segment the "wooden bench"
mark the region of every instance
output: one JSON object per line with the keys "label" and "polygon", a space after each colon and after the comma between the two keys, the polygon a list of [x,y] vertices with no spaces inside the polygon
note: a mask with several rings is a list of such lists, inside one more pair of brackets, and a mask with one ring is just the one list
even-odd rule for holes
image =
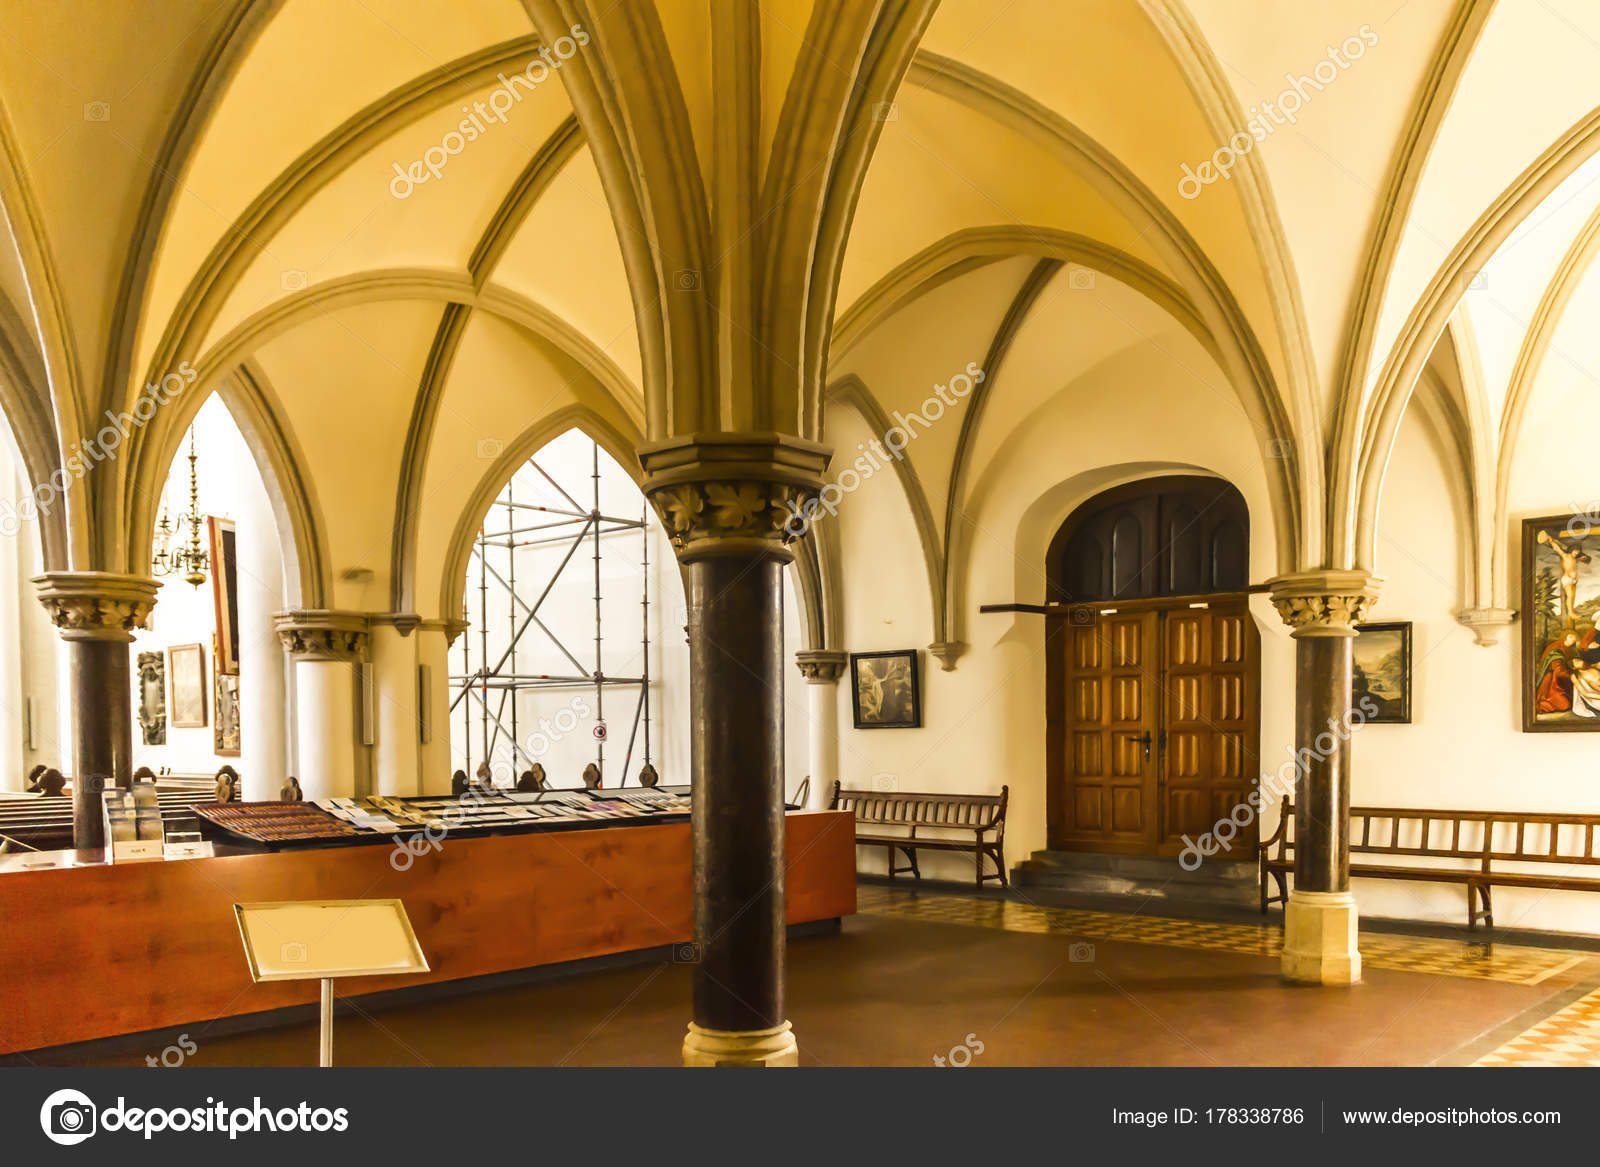
{"label": "wooden bench", "polygon": [[[1600,878],[1563,871],[1495,870],[1496,863],[1567,868],[1600,866],[1595,844],[1600,815],[1511,811],[1467,811],[1421,808],[1351,807],[1349,814],[1351,855],[1399,856],[1471,862],[1472,866],[1452,867],[1351,862],[1350,877],[1460,884],[1467,888],[1467,914],[1469,930],[1482,920],[1488,928],[1494,925],[1491,894],[1492,886],[1600,892]],[[1261,910],[1264,915],[1271,903],[1287,904],[1287,877],[1293,870],[1293,806],[1285,796],[1276,832],[1257,846]],[[1269,895],[1269,880],[1276,882],[1277,895]]]}
{"label": "wooden bench", "polygon": [[[845,789],[836,780],[829,809],[853,811],[857,827],[857,844],[883,846],[887,849],[889,878],[908,872],[921,879],[916,853],[919,849],[971,852],[976,860],[976,885],[995,878],[1008,887],[1003,851],[1004,826],[1009,792],[1005,785],[997,795],[882,792]],[[906,834],[862,833],[860,827],[905,829]],[[995,863],[997,873],[985,875],[982,870],[985,855]],[[909,866],[896,868],[896,851],[905,853]],[[944,832],[933,836],[919,835],[919,829]]]}

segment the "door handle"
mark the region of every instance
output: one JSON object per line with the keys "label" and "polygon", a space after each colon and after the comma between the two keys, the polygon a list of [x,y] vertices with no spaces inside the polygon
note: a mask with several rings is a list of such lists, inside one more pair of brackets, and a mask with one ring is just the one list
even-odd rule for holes
{"label": "door handle", "polygon": [[1140,737],[1136,739],[1143,746],[1143,756],[1144,760],[1148,761],[1151,755],[1153,740],[1150,731],[1145,731]]}

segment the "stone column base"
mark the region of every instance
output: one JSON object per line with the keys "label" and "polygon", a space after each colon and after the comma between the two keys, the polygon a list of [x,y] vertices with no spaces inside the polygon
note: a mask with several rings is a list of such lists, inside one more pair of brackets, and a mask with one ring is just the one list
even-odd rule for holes
{"label": "stone column base", "polygon": [[683,1045],[683,1064],[687,1067],[731,1067],[790,1068],[798,1066],[798,1048],[788,1020],[778,1027],[754,1031],[726,1031],[706,1029],[691,1023]]}
{"label": "stone column base", "polygon": [[1358,911],[1350,892],[1316,892],[1293,890],[1290,894],[1285,913],[1285,930],[1281,968],[1286,981],[1306,984],[1349,985],[1361,979],[1361,959],[1358,947]]}

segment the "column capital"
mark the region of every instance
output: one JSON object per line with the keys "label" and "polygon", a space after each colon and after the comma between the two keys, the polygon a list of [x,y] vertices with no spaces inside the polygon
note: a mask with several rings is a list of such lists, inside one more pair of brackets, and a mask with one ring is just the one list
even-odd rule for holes
{"label": "column capital", "polygon": [[33,578],[40,600],[63,639],[132,642],[135,630],[145,628],[156,601],[156,594],[161,585],[148,577],[94,571],[49,572]]}
{"label": "column capital", "polygon": [[848,663],[848,653],[841,650],[809,649],[796,652],[796,663],[805,680],[811,684],[835,684],[841,677]]}
{"label": "column capital", "polygon": [[943,671],[953,671],[960,656],[964,654],[970,646],[966,641],[940,641],[932,643],[927,646],[930,653],[938,660]]}
{"label": "column capital", "polygon": [[367,658],[370,642],[370,622],[367,615],[359,612],[325,609],[312,610],[296,609],[273,614],[274,625],[286,649],[293,655],[317,659],[359,661]]}
{"label": "column capital", "polygon": [[805,505],[817,496],[831,454],[826,446],[790,436],[765,432],[735,433],[694,433],[644,444],[638,451],[644,474],[642,488],[656,511],[681,562],[722,555],[766,555],[787,563],[794,557],[786,545],[806,531]]}
{"label": "column capital", "polygon": [[1268,581],[1271,601],[1294,637],[1354,637],[1377,598],[1382,581],[1364,571],[1326,569],[1280,576]]}

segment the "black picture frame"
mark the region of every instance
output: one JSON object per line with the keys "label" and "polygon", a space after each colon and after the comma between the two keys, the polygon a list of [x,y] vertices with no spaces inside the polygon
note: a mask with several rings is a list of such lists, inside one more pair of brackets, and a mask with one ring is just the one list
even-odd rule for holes
{"label": "black picture frame", "polygon": [[[1593,678],[1600,661],[1600,531],[1589,516],[1569,513],[1522,520],[1521,593],[1521,703],[1523,732],[1600,732],[1600,717],[1592,700],[1579,700],[1582,693],[1594,697],[1595,684],[1586,682],[1579,693],[1579,668],[1583,677]],[[1572,596],[1566,595],[1570,557]]]}
{"label": "black picture frame", "polygon": [[[1413,656],[1413,622],[1375,622],[1360,624],[1352,649],[1352,709],[1362,713],[1366,724],[1410,724],[1412,720]],[[1398,678],[1393,677],[1393,667],[1378,668],[1397,652],[1400,658]],[[1373,714],[1366,713],[1363,697],[1378,704],[1380,712]]]}
{"label": "black picture frame", "polygon": [[851,653],[850,659],[852,707],[855,729],[873,729],[920,728],[922,724],[919,655],[918,649]]}

